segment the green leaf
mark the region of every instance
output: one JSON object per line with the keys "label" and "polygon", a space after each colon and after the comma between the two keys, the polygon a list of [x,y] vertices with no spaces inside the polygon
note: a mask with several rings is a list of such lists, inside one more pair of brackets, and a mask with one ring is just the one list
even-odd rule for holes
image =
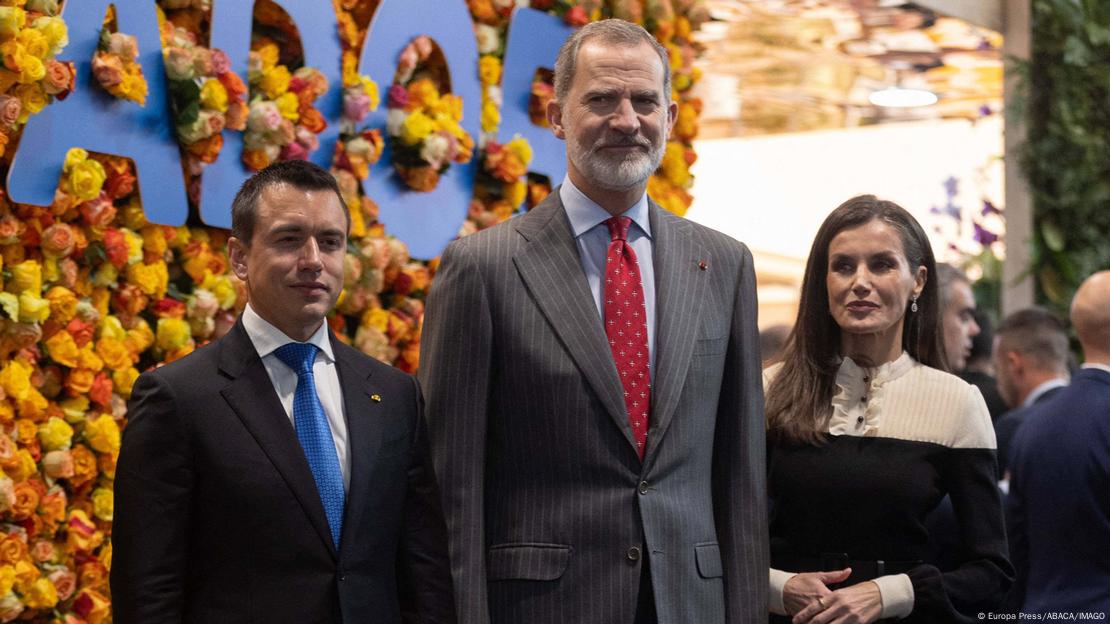
{"label": "green leaf", "polygon": [[1063,232],[1052,222],[1046,221],[1041,224],[1041,233],[1047,247],[1054,252],[1059,252],[1063,250],[1065,246],[1065,241]]}

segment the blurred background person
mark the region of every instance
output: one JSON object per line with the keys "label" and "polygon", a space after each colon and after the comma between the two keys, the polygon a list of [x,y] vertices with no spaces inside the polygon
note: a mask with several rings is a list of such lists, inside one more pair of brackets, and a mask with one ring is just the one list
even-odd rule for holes
{"label": "blurred background person", "polygon": [[979,389],[984,398],[993,423],[1008,409],[999,392],[993,364],[993,341],[994,335],[990,318],[984,310],[977,308],[972,315],[980,331],[972,337],[972,345],[963,370],[957,372],[958,376]]}
{"label": "blurred background person", "polygon": [[1064,323],[1045,308],[1033,307],[1013,312],[1003,320],[996,332],[994,352],[995,367],[1000,393],[1010,409],[995,424],[998,449],[999,473],[1004,479],[1008,464],[1010,445],[1015,433],[1027,417],[1033,405],[1048,399],[1068,384],[1068,366],[1069,344]]}
{"label": "blurred background person", "polygon": [[[881,618],[904,618],[906,622],[973,621],[974,614],[995,609],[1009,587],[1013,572],[1007,558],[1000,498],[995,481],[994,436],[988,411],[977,389],[946,372],[935,261],[925,233],[913,217],[894,203],[859,195],[836,208],[820,227],[806,265],[798,317],[782,363],[766,370],[769,453],[768,488],[771,501],[771,607],[774,622],[787,622],[786,613],[797,622],[873,622]],[[925,518],[947,492],[951,494],[961,537],[959,567],[948,572],[924,562],[929,547]]]}
{"label": "blurred background person", "polygon": [[958,372],[964,369],[972,348],[972,339],[981,332],[975,318],[976,303],[969,278],[964,272],[948,264],[938,263],[936,277],[938,282],[944,347],[947,369],[952,372]]}
{"label": "blurred background person", "polygon": [[1021,613],[1067,612],[1110,612],[1110,271],[1101,271],[1088,278],[1078,289],[1071,306],[1071,318],[1086,360],[1069,385],[1050,399],[1033,405],[1013,440],[1010,491],[1007,504],[1011,545],[1018,576],[1010,602]]}
{"label": "blurred background person", "polygon": [[791,330],[789,325],[781,324],[777,324],[768,327],[760,332],[759,336],[762,364],[764,368],[779,361],[780,360]]}

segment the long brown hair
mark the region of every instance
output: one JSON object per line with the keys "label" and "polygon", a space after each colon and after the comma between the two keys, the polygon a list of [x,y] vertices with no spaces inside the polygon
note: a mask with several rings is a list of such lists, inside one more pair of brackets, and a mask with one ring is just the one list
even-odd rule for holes
{"label": "long brown hair", "polygon": [[879,199],[872,195],[861,195],[848,200],[832,211],[822,224],[813,243],[806,266],[797,318],[784,352],[782,367],[768,388],[766,406],[768,437],[773,441],[819,444],[832,411],[831,401],[834,394],[836,373],[840,362],[840,329],[830,314],[827,286],[828,252],[831,241],[841,231],[879,220],[891,226],[898,232],[911,273],[921,266],[927,269],[926,283],[917,301],[918,311],[903,315],[902,348],[919,362],[946,371],[942,337],[939,330],[940,318],[935,259],[926,234],[913,216],[895,203]]}

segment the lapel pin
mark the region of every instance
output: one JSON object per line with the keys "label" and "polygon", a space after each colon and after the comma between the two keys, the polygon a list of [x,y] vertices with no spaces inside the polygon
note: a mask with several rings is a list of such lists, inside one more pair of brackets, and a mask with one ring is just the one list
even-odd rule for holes
{"label": "lapel pin", "polygon": [[698,262],[698,266],[699,270],[703,271],[707,271],[708,266],[707,262],[703,260],[702,260]]}
{"label": "lapel pin", "polygon": [[381,402],[382,398],[379,394],[372,394],[370,397],[373,402]]}

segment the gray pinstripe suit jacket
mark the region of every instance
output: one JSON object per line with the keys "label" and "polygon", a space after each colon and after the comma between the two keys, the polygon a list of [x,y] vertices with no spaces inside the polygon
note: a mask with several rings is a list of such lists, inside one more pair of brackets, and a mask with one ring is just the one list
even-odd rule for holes
{"label": "gray pinstripe suit jacket", "polygon": [[527,214],[452,243],[445,252],[427,304],[420,369],[432,445],[448,519],[460,622],[468,624],[631,624],[636,607],[641,562],[629,549],[640,548],[650,561],[659,624],[766,623],[768,548],[766,517],[763,403],[757,335],[755,281],[750,252],[734,239],[667,213],[651,202],[657,316],[654,383],[648,446],[643,463],[637,455],[623,400],[623,392],[599,315],[588,288],[558,191]]}

